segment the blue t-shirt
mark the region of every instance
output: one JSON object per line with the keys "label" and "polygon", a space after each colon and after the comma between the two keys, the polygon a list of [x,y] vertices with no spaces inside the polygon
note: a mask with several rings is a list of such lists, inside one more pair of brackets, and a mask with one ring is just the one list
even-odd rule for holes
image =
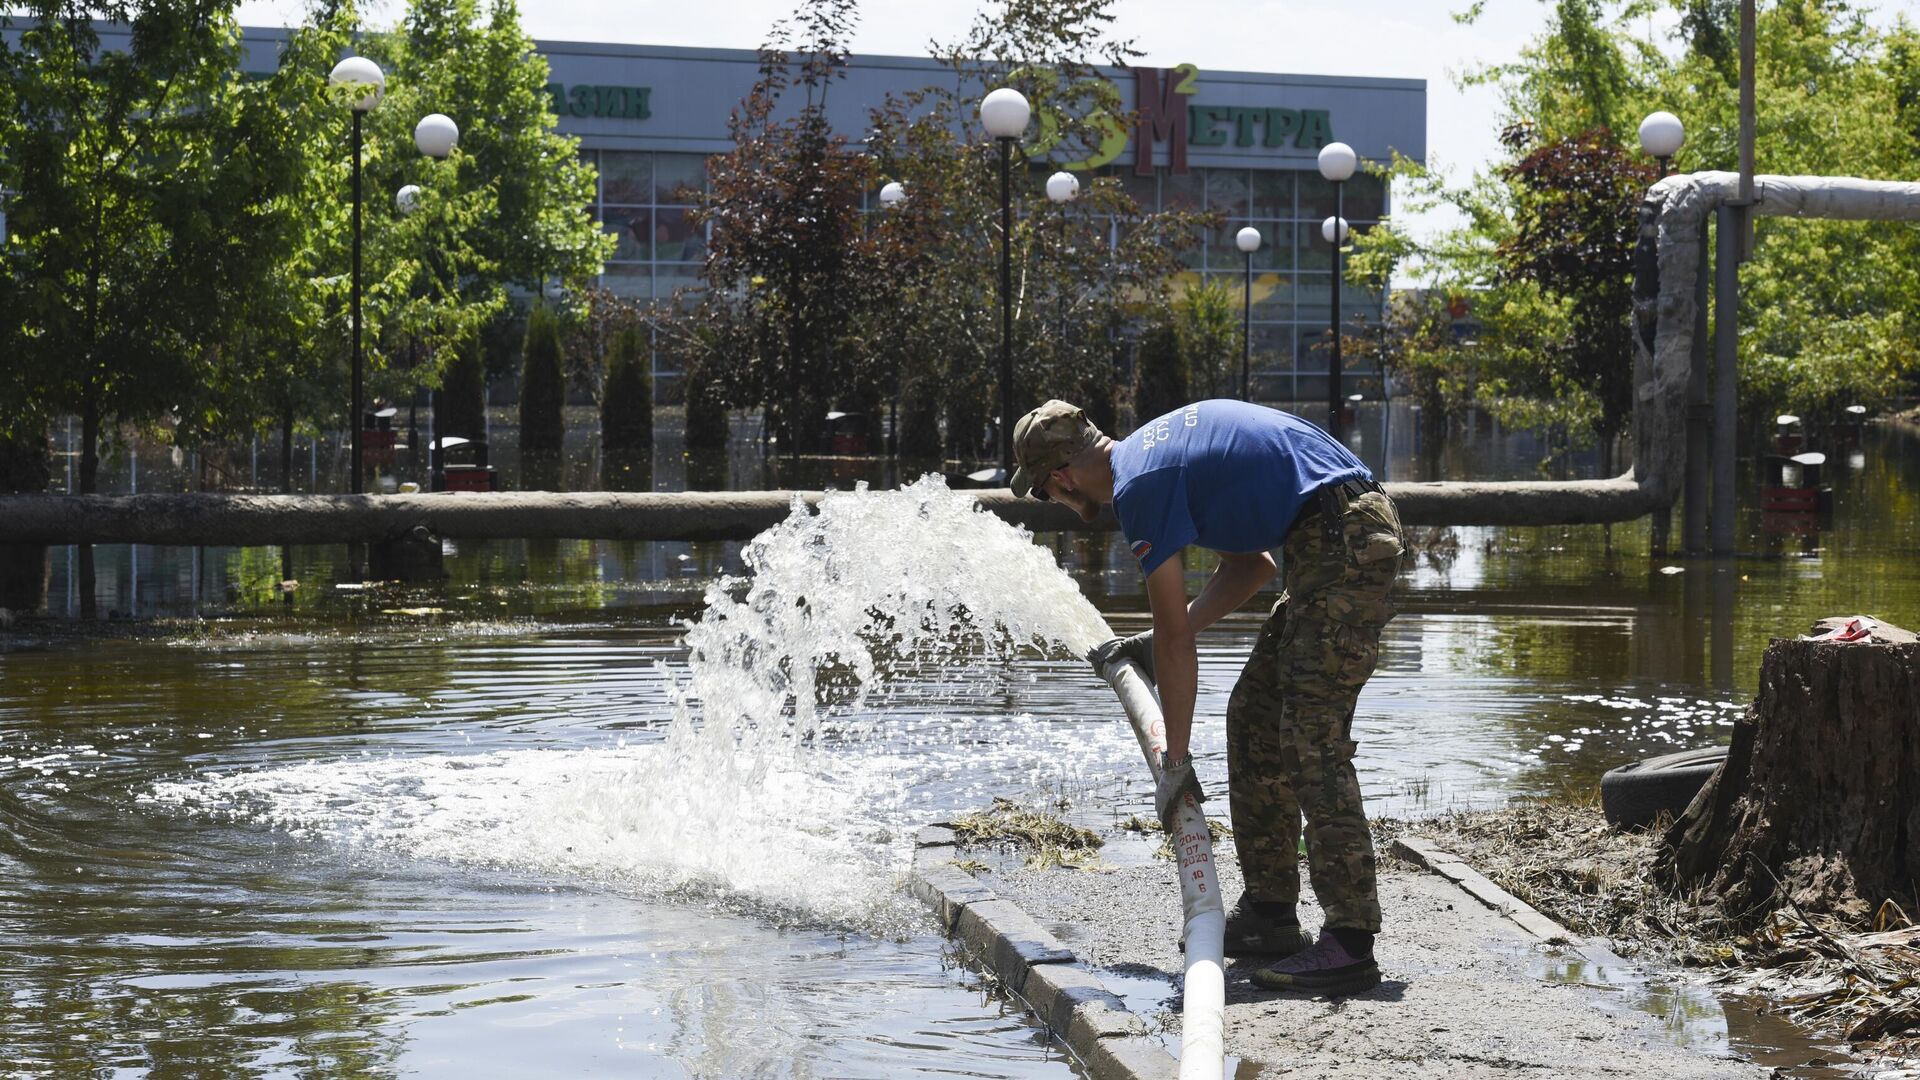
{"label": "blue t-shirt", "polygon": [[1235,399],[1201,401],[1153,420],[1115,444],[1110,458],[1115,478],[1114,510],[1125,536],[1146,575],[1191,543],[1226,554],[1268,551],[1280,545],[1288,528],[1314,491],[1325,484],[1372,477],[1365,465],[1318,426],[1286,413]]}

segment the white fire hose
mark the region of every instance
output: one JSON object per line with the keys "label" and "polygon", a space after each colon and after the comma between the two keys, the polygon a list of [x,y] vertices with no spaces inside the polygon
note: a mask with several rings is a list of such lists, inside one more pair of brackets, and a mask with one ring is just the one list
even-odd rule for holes
{"label": "white fire hose", "polygon": [[[1224,939],[1225,915],[1208,826],[1201,807],[1190,794],[1183,797],[1176,813],[1173,848],[1178,862],[1184,924],[1185,963],[1180,1080],[1222,1080],[1224,1069]],[[1120,659],[1108,664],[1103,674],[1116,693],[1130,721],[1157,784],[1166,743],[1165,725],[1156,690],[1131,660]]]}

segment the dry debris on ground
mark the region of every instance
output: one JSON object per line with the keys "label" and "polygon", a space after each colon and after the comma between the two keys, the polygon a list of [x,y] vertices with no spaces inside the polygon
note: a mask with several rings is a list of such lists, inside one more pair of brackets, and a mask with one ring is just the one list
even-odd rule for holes
{"label": "dry debris on ground", "polygon": [[1920,1058],[1920,927],[1894,904],[1883,905],[1871,926],[1844,926],[1835,920],[1811,918],[1790,904],[1770,914],[1758,930],[1743,933],[1700,897],[1674,894],[1653,880],[1651,870],[1662,831],[1628,832],[1608,826],[1597,806],[1565,802],[1518,803],[1496,811],[1462,812],[1415,824],[1386,822],[1388,830],[1419,833],[1468,862],[1494,882],[1579,934],[1603,936],[1625,955],[1650,950],[1690,965],[1725,969],[1721,981],[1736,989],[1770,997],[1780,1012],[1798,1022],[1846,1035],[1875,1057]]}
{"label": "dry debris on ground", "polygon": [[1020,846],[1028,851],[1027,866],[1039,871],[1056,865],[1091,870],[1099,865],[1098,851],[1105,842],[1091,830],[1069,824],[1049,811],[1022,806],[1008,799],[996,797],[990,810],[968,813],[950,822],[957,839],[963,845],[999,844]]}

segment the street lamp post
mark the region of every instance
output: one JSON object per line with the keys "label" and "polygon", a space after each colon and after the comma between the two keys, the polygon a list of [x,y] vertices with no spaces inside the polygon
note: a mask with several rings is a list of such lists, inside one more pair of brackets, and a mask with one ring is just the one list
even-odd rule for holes
{"label": "street lamp post", "polygon": [[[1060,208],[1060,228],[1061,250],[1063,259],[1067,248],[1068,230],[1066,204],[1076,199],[1080,189],[1080,183],[1074,175],[1065,171],[1056,171],[1046,181],[1045,189],[1048,199]],[[1056,300],[1057,335],[1062,349],[1066,347],[1065,295],[1067,282],[1063,279],[1058,284],[1058,294]]]}
{"label": "street lamp post", "polygon": [[[892,389],[888,403],[888,419],[887,450],[889,458],[898,461],[898,402],[900,394],[900,364],[894,364],[892,374]],[[902,182],[892,181],[883,186],[879,194],[879,201],[886,211],[896,211],[907,198],[907,192]]]}
{"label": "street lamp post", "polygon": [[[416,148],[425,156],[440,160],[446,159],[458,144],[459,132],[457,124],[445,114],[431,112],[415,125],[414,138]],[[418,185],[408,184],[396,192],[396,207],[403,214],[411,214],[417,209],[423,192]],[[410,456],[417,463],[418,446],[417,411],[418,391],[410,399],[408,428]],[[410,336],[409,351],[410,366],[417,369],[417,346]],[[432,413],[437,436],[437,400]]]}
{"label": "street lamp post", "polygon": [[1251,401],[1250,384],[1250,334],[1252,263],[1253,253],[1261,247],[1262,237],[1257,228],[1249,226],[1240,229],[1235,236],[1236,247],[1245,255],[1245,266],[1243,296],[1243,344],[1241,390],[1240,396],[1243,401]]}
{"label": "street lamp post", "polygon": [[[408,442],[410,467],[417,467],[419,463],[419,442],[417,424],[417,406],[419,395],[417,387],[409,400]],[[423,191],[417,184],[406,184],[395,193],[395,205],[397,212],[403,216],[409,216],[418,209]],[[417,335],[409,331],[408,365],[410,372],[417,370],[418,360]]]}
{"label": "street lamp post", "polygon": [[1342,270],[1341,245],[1346,235],[1343,205],[1343,186],[1356,170],[1357,156],[1349,145],[1334,141],[1321,148],[1318,157],[1318,167],[1322,176],[1333,184],[1335,195],[1335,213],[1323,226],[1322,231],[1333,247],[1332,262],[1330,324],[1332,350],[1329,360],[1329,432],[1339,439],[1342,433],[1342,390],[1341,288]]}
{"label": "street lamp post", "polygon": [[350,493],[359,494],[363,491],[361,428],[363,424],[362,276],[361,272],[363,116],[377,105],[384,91],[384,73],[372,60],[357,55],[340,60],[329,73],[329,84],[352,92],[352,240],[351,299],[352,379],[350,423]]}
{"label": "street lamp post", "polygon": [[1001,213],[1002,220],[1000,297],[1002,313],[999,438],[1001,465],[1004,477],[1011,478],[1013,466],[1012,430],[1013,420],[1013,382],[1011,348],[1012,325],[1010,248],[1011,242],[1011,159],[1014,145],[1026,128],[1031,114],[1028,100],[1019,92],[1007,86],[989,92],[979,107],[981,119],[988,132],[1000,144]]}
{"label": "street lamp post", "polygon": [[[1708,374],[1706,369],[1704,333],[1699,333],[1690,359],[1686,427],[1688,453],[1683,485],[1683,547],[1692,552],[1705,547],[1707,523],[1707,465],[1711,440],[1706,393]],[[1671,112],[1655,111],[1641,122],[1638,133],[1642,149],[1657,160],[1659,180],[1669,175],[1671,159],[1684,143],[1685,131],[1682,122]],[[1652,519],[1652,544],[1655,555],[1664,555],[1671,527],[1671,507],[1658,509]],[[1699,246],[1701,279],[1704,284],[1707,259],[1706,231],[1703,227]],[[1697,297],[1702,309],[1697,318],[1698,326],[1705,327],[1705,291],[1699,291]]]}
{"label": "street lamp post", "polygon": [[1341,309],[1341,262],[1342,246],[1349,237],[1348,221],[1337,215],[1323,219],[1320,232],[1333,251],[1334,269],[1331,284],[1332,313],[1330,319],[1332,338],[1332,356],[1330,363],[1329,409],[1332,419],[1328,430],[1338,438],[1343,435],[1346,400],[1341,391],[1343,378]]}

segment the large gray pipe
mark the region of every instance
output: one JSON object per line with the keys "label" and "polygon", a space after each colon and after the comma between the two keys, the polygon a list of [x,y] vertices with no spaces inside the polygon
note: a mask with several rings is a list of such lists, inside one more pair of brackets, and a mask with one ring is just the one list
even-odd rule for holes
{"label": "large gray pipe", "polygon": [[[0,496],[0,543],[131,543],[178,546],[248,546],[378,542],[406,537],[420,528],[437,537],[464,539],[556,539],[705,540],[748,539],[786,517],[796,499],[816,503],[822,492],[774,492],[420,494],[384,496],[167,494],[122,496]],[[1609,481],[1485,483],[1399,483],[1386,485],[1407,525],[1526,525],[1599,523],[1632,520],[1654,507],[1631,479]],[[1110,511],[1088,526],[1059,504],[1015,498],[1006,490],[983,490],[976,495],[983,509],[1036,532],[1116,529]]]}
{"label": "large gray pipe", "polygon": [[[1701,287],[1708,219],[1723,206],[1739,203],[1741,180],[1739,173],[1710,171],[1666,177],[1650,188],[1646,200],[1656,209],[1659,227],[1656,289],[1635,288],[1636,296],[1654,295],[1655,343],[1650,353],[1636,338],[1633,479],[1655,506],[1670,506],[1688,466],[1688,385],[1706,326],[1702,313],[1705,290]],[[1920,184],[1835,177],[1761,175],[1752,179],[1754,202],[1745,214],[1840,220],[1920,221]],[[1719,419],[1716,439],[1731,436],[1733,392],[1716,391],[1714,409]],[[1689,547],[1698,547],[1705,521],[1689,510]],[[1737,316],[1731,305],[1718,315],[1730,331],[1736,326]],[[1696,462],[1703,440],[1695,417]],[[1727,377],[1734,375],[1734,363],[1721,368]]]}

